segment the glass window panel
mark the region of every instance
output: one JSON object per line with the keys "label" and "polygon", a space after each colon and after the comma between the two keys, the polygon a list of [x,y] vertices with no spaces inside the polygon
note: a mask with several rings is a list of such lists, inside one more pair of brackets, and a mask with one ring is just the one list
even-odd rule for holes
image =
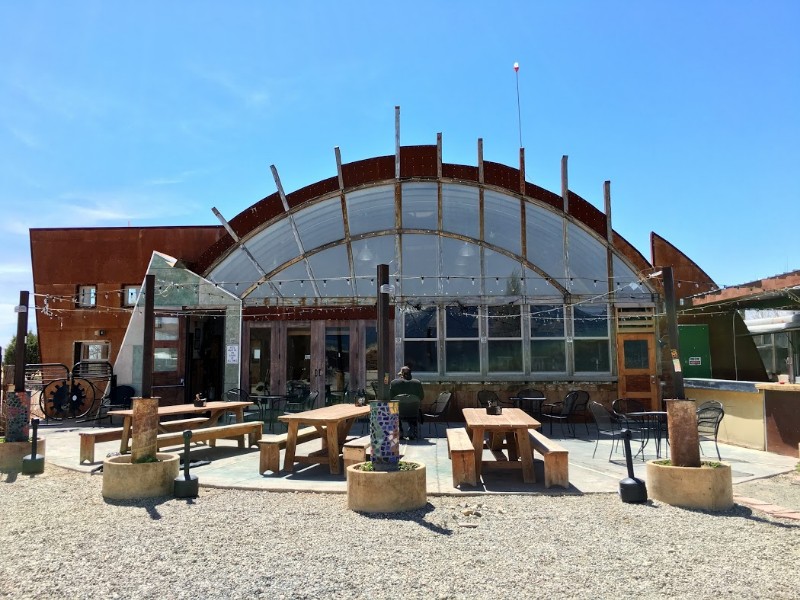
{"label": "glass window panel", "polygon": [[351,236],[371,232],[391,229],[395,229],[395,203],[393,186],[380,186],[352,192],[346,194],[346,204],[348,216],[348,223]]}
{"label": "glass window panel", "polygon": [[559,290],[535,271],[525,268],[525,290],[529,298],[538,300],[563,301],[563,296]]}
{"label": "glass window panel", "polygon": [[521,306],[512,306],[504,305],[502,306],[494,306],[488,307],[488,337],[493,338],[503,337],[506,338],[521,338]]}
{"label": "glass window panel", "polygon": [[428,307],[420,308],[408,307],[403,311],[404,321],[404,338],[437,338],[437,311],[436,307]]}
{"label": "glass window panel", "polygon": [[140,286],[134,286],[130,285],[124,287],[123,297],[123,301],[124,305],[129,307],[135,305],[138,299],[140,291]]}
{"label": "glass window panel", "polygon": [[402,268],[401,293],[405,296],[415,296],[438,295],[438,259],[439,255],[437,235],[410,234],[401,236],[402,252]]}
{"label": "glass window panel", "polygon": [[172,372],[177,371],[178,361],[178,348],[168,348],[160,347],[154,349],[154,372]]}
{"label": "glass window panel", "polygon": [[252,262],[246,255],[242,249],[238,248],[233,250],[213,271],[209,277],[210,280],[218,283],[220,287],[227,290],[231,294],[238,295],[238,291],[235,286],[236,282],[240,284],[240,288],[249,287],[250,284],[260,280],[261,276]]}
{"label": "glass window panel", "polygon": [[154,340],[177,340],[179,336],[179,319],[176,317],[154,316]]}
{"label": "glass window panel", "polygon": [[[285,263],[291,260],[299,255],[299,250],[288,218],[284,218],[270,226],[246,243],[248,249],[260,265],[267,273],[271,273]],[[240,252],[242,261],[250,262],[243,252]],[[231,281],[232,279],[225,277],[224,281]],[[233,279],[233,281],[243,281],[240,279]]]}
{"label": "glass window panel", "polygon": [[94,307],[96,304],[96,286],[92,285],[88,285],[84,286],[80,286],[79,291],[79,300],[78,304],[82,307]]}
{"label": "glass window panel", "polygon": [[443,212],[442,221],[443,230],[467,236],[475,239],[479,239],[479,189],[475,187],[461,185],[445,184],[442,188],[442,208]]}
{"label": "glass window panel", "polygon": [[395,257],[395,235],[384,235],[351,242],[356,277],[356,290],[359,297],[376,297],[376,265],[381,264],[388,264],[391,276],[393,272],[393,264],[395,268],[398,263]]}
{"label": "glass window panel", "polygon": [[521,251],[521,233],[520,220],[521,214],[520,199],[493,191],[487,190],[484,193],[484,236],[487,243],[509,250],[515,254],[519,255]]}
{"label": "glass window panel", "polygon": [[306,252],[334,241],[344,239],[344,225],[340,197],[336,197],[316,203],[295,213],[294,217],[303,246]]}
{"label": "glass window panel", "polygon": [[609,352],[609,345],[608,340],[576,340],[574,341],[575,367],[575,372],[608,372],[610,369]]}
{"label": "glass window panel", "polygon": [[421,229],[438,230],[438,186],[434,183],[404,183],[401,188],[402,198],[402,228],[407,229]]}
{"label": "glass window panel", "polygon": [[436,341],[406,341],[404,344],[404,361],[415,373],[426,372],[434,373],[438,372],[438,362],[436,346]]}
{"label": "glass window panel", "polygon": [[608,306],[604,304],[578,304],[573,307],[574,321],[574,333],[575,337],[608,337]]}
{"label": "glass window panel", "polygon": [[488,368],[489,372],[520,372],[523,370],[522,351],[522,345],[521,340],[489,340],[488,345]]}
{"label": "glass window panel", "polygon": [[353,295],[354,287],[352,283],[346,246],[340,245],[312,255],[308,259],[321,297],[349,297]]}
{"label": "glass window panel", "polygon": [[484,253],[484,278],[485,294],[491,296],[500,296],[517,297],[523,295],[522,280],[522,268],[519,262],[499,253],[485,248]]}
{"label": "glass window panel", "polygon": [[[277,288],[282,297],[286,298],[295,297],[306,297],[311,298],[315,297],[313,286],[310,282],[309,279],[305,261],[301,260],[293,265],[275,274],[271,279]],[[269,285],[263,285],[259,288],[269,288]],[[249,297],[257,297],[255,293]]]}
{"label": "glass window panel", "polygon": [[598,294],[597,290],[593,281],[607,281],[607,257],[606,246],[595,237],[579,226],[569,222],[568,228],[569,264],[569,288],[572,294]]}
{"label": "glass window panel", "polygon": [[530,308],[530,334],[532,338],[548,338],[559,337],[563,338],[565,334],[564,323],[564,309],[563,305],[532,305]]}
{"label": "glass window panel", "polygon": [[651,298],[651,291],[645,283],[641,282],[639,278],[629,266],[618,256],[614,254],[613,259],[613,274],[615,283],[614,287],[616,299],[634,299],[638,300]]}
{"label": "glass window panel", "polygon": [[480,349],[478,340],[451,340],[446,342],[446,371],[449,373],[459,372],[470,373],[476,373],[480,372]]}
{"label": "glass window panel", "polygon": [[566,372],[566,366],[565,342],[561,340],[532,340],[530,344],[531,352],[531,371],[536,372]]}
{"label": "glass window panel", "polygon": [[442,272],[440,282],[443,295],[460,296],[478,296],[480,291],[480,246],[451,238],[441,238]]}
{"label": "glass window panel", "polygon": [[445,310],[445,318],[446,336],[448,339],[455,338],[479,338],[479,311],[477,306],[448,306]]}
{"label": "glass window panel", "polygon": [[543,271],[558,281],[563,281],[565,272],[564,259],[563,217],[546,208],[530,203],[526,203],[526,241],[527,259]]}
{"label": "glass window panel", "polygon": [[625,340],[623,344],[623,355],[624,365],[626,369],[649,369],[648,341],[644,340]]}

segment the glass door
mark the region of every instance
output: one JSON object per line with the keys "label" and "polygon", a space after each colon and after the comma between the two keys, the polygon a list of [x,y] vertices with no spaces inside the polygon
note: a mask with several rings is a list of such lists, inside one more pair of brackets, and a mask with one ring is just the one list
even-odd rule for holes
{"label": "glass door", "polygon": [[325,330],[325,385],[326,399],[332,402],[341,402],[344,398],[344,393],[349,389],[350,375],[350,330],[349,326],[327,326]]}
{"label": "glass door", "polygon": [[309,392],[311,384],[310,378],[311,370],[311,330],[309,326],[302,327],[287,327],[286,372],[287,390],[292,389]]}
{"label": "glass door", "polygon": [[245,390],[252,394],[269,394],[271,389],[270,385],[271,349],[271,328],[267,327],[253,327],[250,329],[249,352],[249,384]]}

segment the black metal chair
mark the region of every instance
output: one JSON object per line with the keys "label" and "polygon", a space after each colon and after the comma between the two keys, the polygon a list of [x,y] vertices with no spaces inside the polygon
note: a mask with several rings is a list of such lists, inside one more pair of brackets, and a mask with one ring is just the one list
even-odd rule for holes
{"label": "black metal chair", "polygon": [[[229,402],[251,402],[251,406],[245,407],[244,414],[244,421],[264,421],[264,413],[260,401],[251,398],[249,393],[240,388],[231,388],[225,394],[225,400]],[[235,419],[234,413],[230,412],[226,412],[223,417],[223,422],[232,422],[231,419]],[[252,407],[256,407],[254,411]]]}
{"label": "black metal chair", "polygon": [[94,420],[97,422],[107,418],[109,419],[109,424],[113,425],[112,415],[107,414],[109,410],[126,409],[130,409],[132,405],[132,399],[136,393],[134,388],[128,385],[115,385],[110,387],[108,395],[103,398],[99,407],[97,415]]}
{"label": "black metal chair", "polygon": [[623,429],[627,429],[627,422],[624,417],[617,416],[609,411],[604,406],[597,402],[591,401],[588,405],[591,414],[597,427],[597,436],[596,443],[592,458],[594,459],[599,442],[601,436],[610,437],[613,443],[609,455],[610,462],[612,454],[619,440],[624,439]]}
{"label": "black metal chair", "polygon": [[614,414],[623,416],[629,413],[645,412],[649,409],[638,400],[626,398],[617,398],[612,403],[612,410]]}
{"label": "black metal chair", "polygon": [[486,408],[491,404],[495,404],[499,403],[499,398],[495,392],[490,390],[480,390],[477,394],[477,400],[480,407]]}
{"label": "black metal chair", "polygon": [[[577,396],[573,408],[571,416],[575,416],[580,415],[583,420],[588,437],[590,434],[588,424],[589,421],[588,406],[590,399],[589,393],[583,390],[577,390],[576,392]],[[573,428],[573,436],[575,432]]]}
{"label": "black metal chair", "polygon": [[406,437],[413,440],[418,438],[418,426],[421,421],[420,398],[410,394],[399,394],[392,399],[398,402],[398,412],[401,430],[403,422],[407,423],[408,429]]}
{"label": "black metal chair", "polygon": [[527,388],[518,391],[514,396],[509,397],[509,400],[513,402],[515,407],[523,409],[524,411],[538,419],[541,417],[543,403],[546,398],[543,392],[539,390]]}
{"label": "black metal chair", "polygon": [[319,391],[315,390],[307,394],[302,396],[287,397],[284,409],[284,413],[297,413],[312,409],[319,395]]}
{"label": "black metal chair", "polygon": [[[697,422],[699,442],[713,440],[719,461],[721,457],[717,442],[718,430],[725,413],[722,404],[717,401],[706,401],[697,408]],[[702,453],[702,443],[700,443],[700,449]]]}
{"label": "black metal chair", "polygon": [[436,429],[436,424],[441,421],[445,421],[445,426],[447,426],[447,419],[451,397],[452,396],[451,392],[443,391],[439,395],[433,405],[429,408],[427,412],[423,412],[423,417],[429,426],[429,435],[431,431],[431,425],[435,426],[434,427],[438,438],[438,429]]}
{"label": "black metal chair", "polygon": [[550,422],[549,432],[552,437],[553,422],[558,421],[561,426],[563,438],[564,425],[567,425],[567,431],[575,438],[575,433],[570,420],[573,414],[574,408],[577,401],[580,396],[579,391],[572,391],[566,394],[563,401],[553,403],[543,404],[542,409],[542,417]]}

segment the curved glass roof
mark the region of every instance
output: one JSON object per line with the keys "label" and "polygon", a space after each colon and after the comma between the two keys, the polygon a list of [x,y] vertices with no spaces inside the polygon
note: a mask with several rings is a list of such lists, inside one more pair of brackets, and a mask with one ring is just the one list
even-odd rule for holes
{"label": "curved glass roof", "polygon": [[650,298],[651,290],[643,285],[629,261],[586,225],[550,205],[475,184],[428,181],[401,181],[397,195],[395,185],[383,183],[305,201],[242,238],[209,272],[207,277],[249,304],[305,303],[316,304],[374,302],[376,265],[388,263],[396,298],[438,300],[480,298],[487,302],[503,303],[511,299],[540,304],[563,302],[566,294],[587,298],[608,293],[610,279],[617,298]]}

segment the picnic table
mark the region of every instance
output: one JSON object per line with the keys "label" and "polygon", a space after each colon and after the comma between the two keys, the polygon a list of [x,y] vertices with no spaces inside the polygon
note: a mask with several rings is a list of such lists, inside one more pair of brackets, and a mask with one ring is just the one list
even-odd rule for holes
{"label": "picnic table", "polygon": [[[192,404],[184,404],[164,406],[159,406],[157,412],[159,420],[159,432],[164,433],[169,431],[169,421],[161,422],[162,418],[168,416],[210,413],[210,418],[202,425],[209,427],[216,425],[220,417],[226,412],[233,412],[237,423],[244,422],[244,408],[251,405],[251,402],[241,401],[211,401],[202,406],[196,406]],[[123,417],[123,428],[120,446],[120,452],[124,454],[128,451],[133,413],[133,409],[120,409],[107,412],[111,415]]]}
{"label": "picnic table", "polygon": [[[524,482],[535,483],[534,465],[529,430],[540,428],[540,423],[520,408],[504,408],[499,415],[488,414],[485,408],[462,408],[467,430],[471,436],[475,460],[475,473],[477,480],[480,480],[482,467],[521,469]],[[490,433],[489,448],[494,454],[496,460],[484,461],[483,456],[486,433]],[[507,451],[507,456],[501,452],[504,447]]]}
{"label": "picnic table", "polygon": [[[284,462],[284,471],[293,471],[295,462],[324,464],[328,463],[331,474],[340,474],[339,456],[342,446],[353,423],[357,418],[369,415],[369,407],[350,404],[335,404],[303,412],[280,415],[277,419],[287,424],[287,435]],[[317,430],[322,441],[322,449],[307,456],[295,456],[296,450],[298,431],[301,424],[314,426]]]}

